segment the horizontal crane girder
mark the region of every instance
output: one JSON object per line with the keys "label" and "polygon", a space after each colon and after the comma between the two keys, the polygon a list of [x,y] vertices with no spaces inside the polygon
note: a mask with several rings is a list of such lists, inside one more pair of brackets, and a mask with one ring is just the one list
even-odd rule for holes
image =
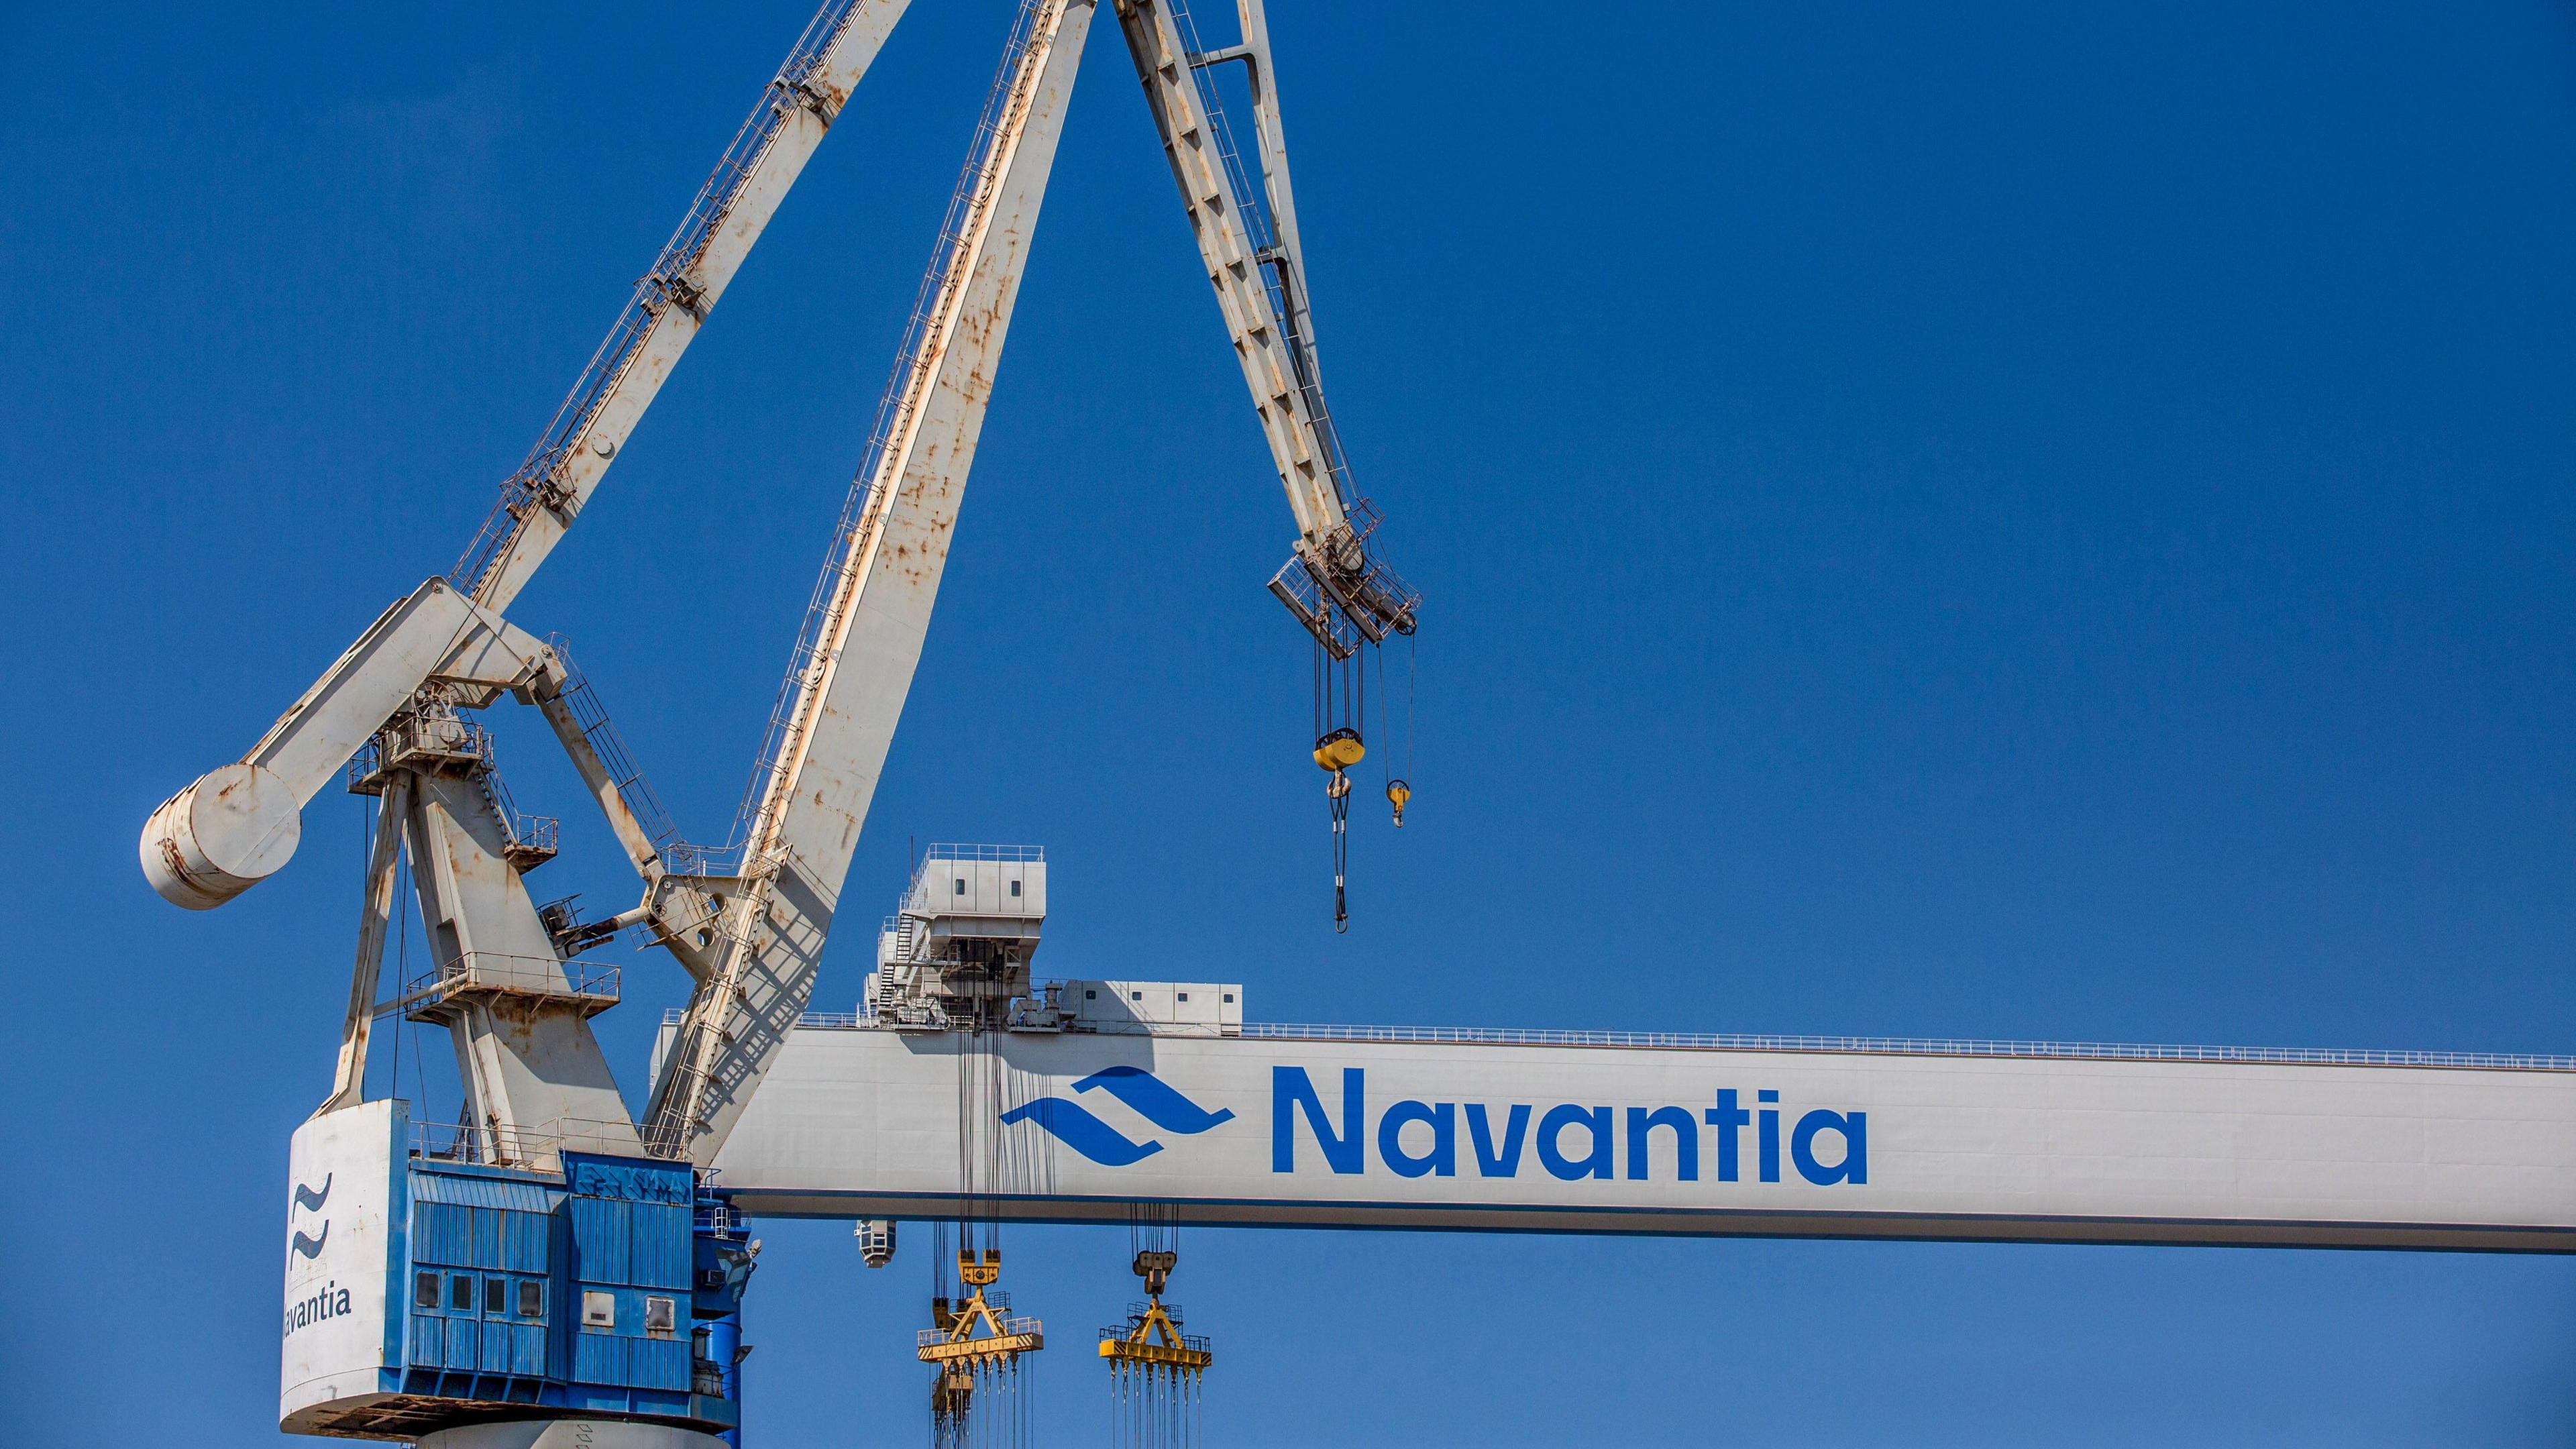
{"label": "horizontal crane girder", "polygon": [[[1904,1052],[1617,1048],[1286,1037],[1014,1033],[993,1042],[1017,1094],[975,1132],[997,1135],[1004,1170],[991,1195],[1006,1219],[1120,1223],[1138,1200],[1176,1204],[1192,1223],[1280,1226],[2576,1252],[2576,1062],[2548,1068]],[[797,1030],[715,1164],[740,1208],[758,1216],[935,1217],[954,1199],[956,1039],[862,1025]]]}

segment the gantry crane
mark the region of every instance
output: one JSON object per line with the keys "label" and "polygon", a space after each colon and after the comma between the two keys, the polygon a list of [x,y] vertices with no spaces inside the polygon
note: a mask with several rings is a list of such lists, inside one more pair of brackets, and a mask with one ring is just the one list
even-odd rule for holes
{"label": "gantry crane", "polygon": [[[165,899],[197,910],[223,905],[283,866],[296,849],[302,805],[337,777],[380,801],[336,1080],[299,1142],[297,1175],[331,1177],[362,1112],[367,1051],[397,875],[407,855],[437,967],[391,1005],[450,1030],[466,1103],[442,1159],[537,1175],[584,1202],[699,1208],[702,1269],[738,1289],[743,1252],[722,1209],[651,1165],[710,1163],[807,1003],[854,849],[922,647],[1096,0],[1024,0],[798,641],[736,837],[714,850],[684,840],[642,780],[564,648],[512,622],[512,603],[584,508],[907,7],[906,0],[826,0],[457,565],[390,606],[242,758],[204,775],[152,813],[140,845],[144,872]],[[1419,600],[1376,554],[1377,513],[1356,492],[1324,396],[1261,0],[1238,0],[1236,43],[1206,48],[1182,0],[1112,0],[1296,525],[1290,560],[1270,582],[1332,668],[1415,624]],[[568,1361],[618,1338],[616,1286],[580,1289],[583,1333],[570,1333],[572,1283],[559,1265],[538,1276],[443,1274],[488,1285],[502,1324],[552,1338],[477,1328],[473,1365],[401,1357],[389,1327],[375,1365],[300,1357],[291,1329],[282,1415],[288,1427],[326,1432],[420,1431],[493,1414],[494,1402],[721,1426],[729,1414],[723,1374],[631,1373]],[[643,881],[635,907],[596,923],[533,901],[522,876],[554,851],[547,829],[513,808],[475,714],[507,697],[538,706]],[[582,948],[634,926],[676,958],[693,988],[640,1120],[630,1118],[588,1023],[620,994],[617,974],[579,961]],[[1249,158],[1233,144],[1211,74],[1236,65],[1247,75],[1253,120]],[[681,1336],[673,1298],[647,1292],[636,1315],[644,1361]],[[483,1315],[482,1300],[423,1269],[412,1310]],[[1318,741],[1340,815],[1356,745]],[[290,1295],[330,1263],[320,1247],[290,1261]],[[447,1190],[399,1180],[409,1153],[397,1143],[388,1179],[402,1192]],[[349,1285],[329,1276],[321,1322],[353,1316],[328,1311]],[[697,1316],[729,1320],[731,1300],[719,1290]]]}

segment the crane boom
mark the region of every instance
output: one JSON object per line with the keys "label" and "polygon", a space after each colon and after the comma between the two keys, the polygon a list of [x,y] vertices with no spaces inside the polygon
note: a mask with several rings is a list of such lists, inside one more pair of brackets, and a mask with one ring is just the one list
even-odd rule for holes
{"label": "crane boom", "polygon": [[386,611],[270,729],[244,759],[211,772],[163,803],[146,824],[140,852],[147,878],[164,898],[191,909],[209,909],[233,898],[285,864],[299,842],[301,806],[438,671],[453,651],[496,636],[500,618],[587,501],[864,74],[910,0],[827,0],[796,44],[534,449],[502,487],[500,499],[448,580],[433,580]]}
{"label": "crane boom", "polygon": [[487,607],[504,612],[584,506],[866,72],[909,0],[832,0],[814,17],[569,394],[546,432],[502,488],[501,498],[450,577]]}
{"label": "crane boom", "polygon": [[721,903],[723,948],[715,973],[696,986],[678,1037],[655,1082],[643,1134],[653,1153],[711,1161],[809,997],[837,899],[920,655],[1089,24],[1094,0],[1030,0],[1023,8],[931,268],[932,285],[911,345],[901,355],[878,440],[823,576],[814,624],[794,655],[792,700],[766,755],[738,891]]}
{"label": "crane boom", "polygon": [[[1119,19],[1208,277],[1299,531],[1291,560],[1271,587],[1334,657],[1347,658],[1361,643],[1413,632],[1419,599],[1370,549],[1377,515],[1355,491],[1322,392],[1283,132],[1279,119],[1262,0],[1238,0],[1241,43],[1204,51],[1183,0],[1117,0]],[[1254,110],[1260,190],[1253,189],[1233,141],[1210,72],[1229,63],[1245,66]]]}

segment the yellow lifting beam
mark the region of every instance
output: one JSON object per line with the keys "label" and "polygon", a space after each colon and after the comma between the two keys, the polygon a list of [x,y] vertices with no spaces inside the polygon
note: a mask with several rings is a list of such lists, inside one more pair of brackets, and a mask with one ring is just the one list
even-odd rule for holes
{"label": "yellow lifting beam", "polygon": [[[933,1308],[939,1325],[918,1334],[916,1356],[926,1364],[1009,1363],[1021,1353],[1043,1349],[1042,1323],[1034,1317],[1004,1317],[986,1298],[985,1289],[999,1279],[1000,1257],[998,1250],[987,1250],[979,1261],[974,1253],[961,1251],[958,1256],[960,1280],[974,1291],[951,1312],[943,1298]],[[984,1336],[975,1336],[979,1327],[986,1331]]]}
{"label": "yellow lifting beam", "polygon": [[1106,1338],[1098,1345],[1100,1357],[1117,1362],[1159,1366],[1192,1372],[1204,1371],[1214,1363],[1212,1351],[1189,1347],[1158,1297],[1150,1298],[1145,1313],[1134,1318],[1129,1333],[1123,1337]]}
{"label": "yellow lifting beam", "polygon": [[1098,1348],[1099,1356],[1116,1364],[1151,1366],[1196,1374],[1212,1365],[1213,1357],[1205,1338],[1192,1339],[1183,1335],[1178,1324],[1160,1298],[1178,1258],[1173,1250],[1138,1252],[1133,1270],[1146,1281],[1149,1297],[1142,1313],[1133,1310],[1125,1333],[1106,1328]]}

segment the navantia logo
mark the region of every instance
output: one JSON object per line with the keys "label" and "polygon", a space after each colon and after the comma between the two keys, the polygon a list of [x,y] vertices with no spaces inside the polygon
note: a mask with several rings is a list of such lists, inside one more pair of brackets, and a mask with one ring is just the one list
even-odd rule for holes
{"label": "navantia logo", "polygon": [[[308,1260],[318,1259],[329,1235],[329,1220],[321,1219],[311,1234],[303,1230],[303,1215],[319,1215],[329,1199],[333,1178],[329,1173],[318,1188],[296,1183],[290,1213],[290,1253]],[[303,1299],[286,1307],[282,1331],[287,1335],[324,1320],[344,1316],[351,1312],[351,1293],[332,1279]]]}
{"label": "navantia logo", "polygon": [[[1121,1064],[1106,1068],[1072,1084],[1075,1094],[1103,1091],[1161,1131],[1179,1135],[1199,1135],[1235,1117],[1230,1109],[1207,1110],[1145,1069]],[[1162,1150],[1160,1140],[1133,1140],[1077,1102],[1051,1095],[1010,1109],[999,1116],[1004,1125],[1031,1121],[1086,1158],[1103,1166],[1124,1167]]]}
{"label": "navantia logo", "polygon": [[327,1218],[321,1222],[317,1231],[309,1235],[294,1225],[293,1212],[318,1213],[326,1203],[331,1189],[333,1174],[327,1174],[319,1190],[298,1183],[294,1188],[291,1218],[291,1251],[310,1260],[318,1257],[327,1238],[329,1227]]}
{"label": "navantia logo", "polygon": [[1804,1182],[1819,1186],[1867,1184],[1867,1113],[1783,1107],[1778,1089],[1756,1088],[1748,1105],[1738,1088],[1716,1089],[1709,1107],[1560,1104],[1540,1109],[1534,1104],[1398,1100],[1377,1113],[1371,1135],[1364,1068],[1343,1068],[1338,1112],[1329,1110],[1306,1068],[1273,1067],[1272,1171],[1295,1173],[1301,1134],[1334,1174],[1365,1173],[1372,1144],[1382,1167],[1401,1177],[1460,1176],[1470,1166],[1482,1178],[1516,1178],[1529,1158],[1558,1180],[1615,1179],[1646,1180],[1655,1175],[1657,1133],[1667,1143],[1673,1177],[1696,1182],[1706,1166],[1717,1182],[1782,1182],[1784,1162]]}
{"label": "navantia logo", "polygon": [[[1706,1106],[1398,1100],[1372,1112],[1364,1068],[1341,1069],[1338,1100],[1330,1103],[1304,1067],[1272,1068],[1271,1171],[1289,1175],[1318,1162],[1335,1175],[1358,1175],[1377,1167],[1401,1177],[1518,1178],[1526,1165],[1561,1181],[1677,1179],[1779,1183],[1790,1178],[1821,1188],[1868,1184],[1868,1113],[1784,1104],[1778,1088],[1715,1088]],[[1130,1138],[1076,1101],[1051,1095],[1001,1113],[1002,1123],[1033,1122],[1087,1159],[1104,1166],[1125,1167],[1163,1150],[1161,1140]],[[1195,1136],[1233,1118],[1231,1110],[1209,1111],[1145,1069],[1116,1065],[1073,1083],[1075,1095],[1103,1091],[1163,1132]]]}

